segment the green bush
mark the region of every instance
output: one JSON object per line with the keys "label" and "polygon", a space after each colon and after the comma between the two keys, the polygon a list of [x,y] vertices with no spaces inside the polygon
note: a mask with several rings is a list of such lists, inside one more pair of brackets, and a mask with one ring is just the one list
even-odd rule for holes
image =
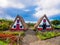
{"label": "green bush", "polygon": [[5,41],[0,41],[0,45],[8,45],[8,43],[3,42]]}
{"label": "green bush", "polygon": [[21,36],[25,36],[25,33],[23,32],[22,31]]}
{"label": "green bush", "polygon": [[4,19],[0,19],[0,24],[1,22],[0,27],[0,31],[10,30],[9,29],[13,21]]}
{"label": "green bush", "polygon": [[51,38],[58,36],[60,36],[60,32],[48,32],[40,33],[42,32],[37,32],[37,34],[36,34],[39,39],[43,40]]}
{"label": "green bush", "polygon": [[46,37],[50,38],[55,36],[55,33],[53,32],[47,32],[43,35],[46,35]]}

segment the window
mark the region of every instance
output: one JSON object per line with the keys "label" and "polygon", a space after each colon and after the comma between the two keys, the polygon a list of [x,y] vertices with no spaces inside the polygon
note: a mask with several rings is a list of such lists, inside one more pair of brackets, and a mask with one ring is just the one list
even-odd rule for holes
{"label": "window", "polygon": [[44,19],[43,22],[46,22],[46,19]]}
{"label": "window", "polygon": [[16,26],[13,27],[16,28]]}
{"label": "window", "polygon": [[19,27],[22,28],[22,26]]}
{"label": "window", "polygon": [[19,23],[19,20],[17,20],[17,23]]}
{"label": "window", "polygon": [[50,27],[50,25],[47,25],[47,27]]}

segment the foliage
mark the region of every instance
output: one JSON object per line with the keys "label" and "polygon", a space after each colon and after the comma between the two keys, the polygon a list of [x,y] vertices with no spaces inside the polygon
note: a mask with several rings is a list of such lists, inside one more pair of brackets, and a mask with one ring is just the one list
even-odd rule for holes
{"label": "foliage", "polygon": [[[9,44],[7,40],[7,42],[3,41],[0,40],[0,45],[8,45]],[[15,42],[14,45],[16,45]]]}
{"label": "foliage", "polygon": [[33,23],[28,23],[26,24],[30,27],[34,27],[35,24]]}
{"label": "foliage", "polygon": [[40,33],[42,32],[37,32],[36,34],[39,39],[43,40],[51,38],[58,36],[60,36],[60,32],[48,32]]}
{"label": "foliage", "polygon": [[0,19],[0,31],[4,31],[9,29],[13,21],[4,19]]}
{"label": "foliage", "polygon": [[2,41],[0,41],[0,45],[8,45],[6,42]]}
{"label": "foliage", "polygon": [[7,34],[18,35],[20,34],[22,36],[26,34],[22,31],[18,32],[19,31],[14,32],[6,31],[7,32],[3,32],[1,33]]}
{"label": "foliage", "polygon": [[[5,31],[3,32],[2,30],[0,34],[0,38],[3,38],[1,45],[8,45],[10,43],[11,40],[10,40],[10,37],[13,37],[13,38],[11,38],[12,40],[15,40],[16,38],[15,36],[19,36],[20,35],[21,37],[20,38],[23,39],[23,36],[26,34],[23,31],[17,32],[17,31],[16,32],[6,31],[6,32]],[[6,37],[7,39],[5,40]],[[14,45],[16,45],[15,43]],[[5,43],[3,44],[3,43]],[[8,38],[7,37],[8,37]],[[5,44],[6,43],[6,44]]]}
{"label": "foliage", "polygon": [[52,24],[53,28],[58,29],[60,29],[60,25],[53,25]]}
{"label": "foliage", "polygon": [[58,29],[60,29],[60,20],[55,20],[51,21],[51,23],[53,27],[53,28]]}
{"label": "foliage", "polygon": [[50,22],[54,25],[59,25],[60,24],[60,20],[54,20]]}

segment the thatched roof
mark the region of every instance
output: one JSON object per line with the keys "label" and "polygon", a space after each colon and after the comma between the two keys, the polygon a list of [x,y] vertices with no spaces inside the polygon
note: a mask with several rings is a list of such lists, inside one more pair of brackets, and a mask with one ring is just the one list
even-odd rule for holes
{"label": "thatched roof", "polygon": [[51,26],[52,28],[52,26],[49,20],[45,14],[44,16],[42,16],[34,26],[36,28],[37,28],[39,24],[40,24],[43,18],[45,17]]}
{"label": "thatched roof", "polygon": [[19,19],[24,27],[24,29],[27,29],[28,28],[27,25],[24,20],[21,16],[17,15],[17,16],[14,21],[12,25],[11,24],[11,29],[14,24],[17,18],[19,18]]}

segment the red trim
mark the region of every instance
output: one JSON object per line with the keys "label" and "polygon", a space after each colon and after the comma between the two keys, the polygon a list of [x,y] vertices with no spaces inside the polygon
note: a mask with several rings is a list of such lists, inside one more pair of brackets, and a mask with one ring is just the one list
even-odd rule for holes
{"label": "red trim", "polygon": [[43,28],[36,28],[39,30],[43,30]]}
{"label": "red trim", "polygon": [[15,31],[21,31],[26,29],[14,29],[14,28],[10,30]]}
{"label": "red trim", "polygon": [[46,28],[46,30],[52,30],[52,28]]}
{"label": "red trim", "polygon": [[[41,31],[42,30],[44,29],[42,28],[36,28]],[[46,28],[46,30],[52,30],[52,28]]]}

